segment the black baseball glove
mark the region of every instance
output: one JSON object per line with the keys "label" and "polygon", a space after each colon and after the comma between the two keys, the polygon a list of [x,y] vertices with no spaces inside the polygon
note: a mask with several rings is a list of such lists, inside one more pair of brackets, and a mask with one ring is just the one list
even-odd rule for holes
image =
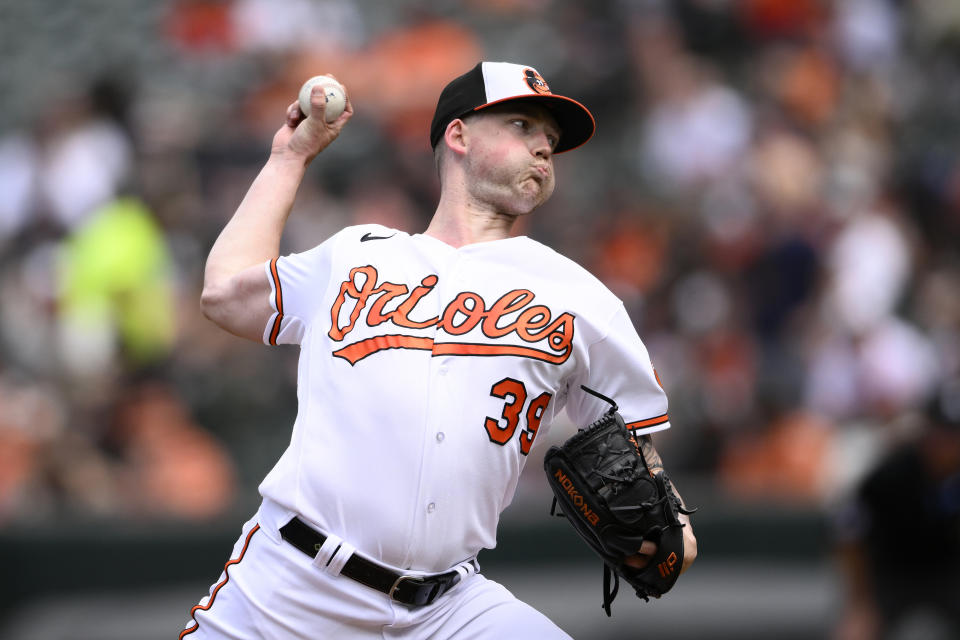
{"label": "black baseball glove", "polygon": [[[578,533],[602,559],[604,564],[604,610],[610,616],[610,605],[617,594],[620,576],[627,581],[641,598],[659,597],[673,587],[679,575],[683,559],[683,526],[678,517],[679,513],[689,514],[671,487],[664,471],[652,476],[635,437],[628,429],[614,406],[599,420],[575,434],[561,446],[553,446],[545,454],[544,467],[557,504]],[[657,551],[645,568],[639,570],[625,564],[625,558],[636,554],[645,539],[657,543]],[[611,574],[615,582],[611,590]]]}

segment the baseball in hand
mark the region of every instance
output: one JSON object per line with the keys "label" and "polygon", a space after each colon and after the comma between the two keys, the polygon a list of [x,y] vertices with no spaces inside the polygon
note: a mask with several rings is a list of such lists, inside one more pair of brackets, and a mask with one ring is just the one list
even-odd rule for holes
{"label": "baseball in hand", "polygon": [[310,100],[312,88],[318,84],[324,86],[326,102],[324,119],[329,123],[337,119],[345,109],[345,93],[341,84],[331,77],[324,75],[310,77],[302,86],[299,93],[299,102],[300,110],[309,117],[310,111]]}

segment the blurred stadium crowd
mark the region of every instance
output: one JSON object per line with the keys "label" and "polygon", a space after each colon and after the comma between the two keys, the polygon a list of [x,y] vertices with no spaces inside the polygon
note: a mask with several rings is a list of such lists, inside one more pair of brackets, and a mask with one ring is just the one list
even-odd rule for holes
{"label": "blurred stadium crowd", "polygon": [[0,526],[82,516],[210,518],[246,501],[288,437],[295,409],[295,349],[270,349],[226,336],[201,317],[198,304],[205,254],[266,157],[271,137],[304,78],[330,71],[348,87],[357,114],[343,135],[312,167],[288,226],[284,252],[305,250],[348,223],[377,222],[415,232],[424,229],[439,193],[426,131],[441,86],[483,58],[535,65],[556,91],[581,98],[599,121],[593,142],[558,160],[558,194],[521,229],[591,269],[625,301],[668,391],[674,428],[657,442],[675,472],[707,478],[734,497],[824,505],[856,478],[882,449],[912,427],[910,417],[942,379],[960,372],[960,4],[948,0],[494,0],[370,3],[341,0],[186,0],[119,3],[87,2],[0,2],[3,102],[0,124]]}

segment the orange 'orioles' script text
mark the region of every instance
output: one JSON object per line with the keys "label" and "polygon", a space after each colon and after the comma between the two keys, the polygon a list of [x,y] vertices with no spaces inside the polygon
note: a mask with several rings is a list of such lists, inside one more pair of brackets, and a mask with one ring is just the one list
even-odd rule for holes
{"label": "orange 'orioles' script text", "polygon": [[391,348],[430,350],[433,355],[516,356],[532,358],[555,364],[564,363],[571,353],[574,330],[574,315],[565,312],[555,316],[547,306],[532,304],[536,294],[526,289],[510,290],[489,305],[480,294],[469,292],[457,293],[439,315],[417,320],[414,312],[421,301],[433,291],[439,280],[437,275],[427,275],[411,292],[406,285],[380,281],[376,268],[370,265],[351,269],[348,278],[341,283],[338,295],[331,309],[331,328],[328,334],[333,341],[341,342],[354,330],[364,311],[366,326],[373,327],[387,325],[397,329],[424,329],[433,327],[451,337],[462,336],[478,328],[490,342],[457,342],[430,336],[387,333],[364,339],[345,346],[332,353],[354,364],[372,353]]}

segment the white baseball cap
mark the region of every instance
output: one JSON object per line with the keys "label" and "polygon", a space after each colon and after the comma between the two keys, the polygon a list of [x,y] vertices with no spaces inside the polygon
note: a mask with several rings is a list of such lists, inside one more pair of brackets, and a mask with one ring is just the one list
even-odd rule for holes
{"label": "white baseball cap", "polygon": [[482,61],[466,73],[451,81],[441,92],[430,129],[430,146],[435,148],[450,122],[467,114],[509,101],[518,100],[537,102],[549,110],[556,119],[561,130],[560,139],[553,153],[559,153],[579,147],[592,137],[595,130],[595,121],[589,110],[576,100],[552,93],[547,83],[534,67],[512,63]]}

